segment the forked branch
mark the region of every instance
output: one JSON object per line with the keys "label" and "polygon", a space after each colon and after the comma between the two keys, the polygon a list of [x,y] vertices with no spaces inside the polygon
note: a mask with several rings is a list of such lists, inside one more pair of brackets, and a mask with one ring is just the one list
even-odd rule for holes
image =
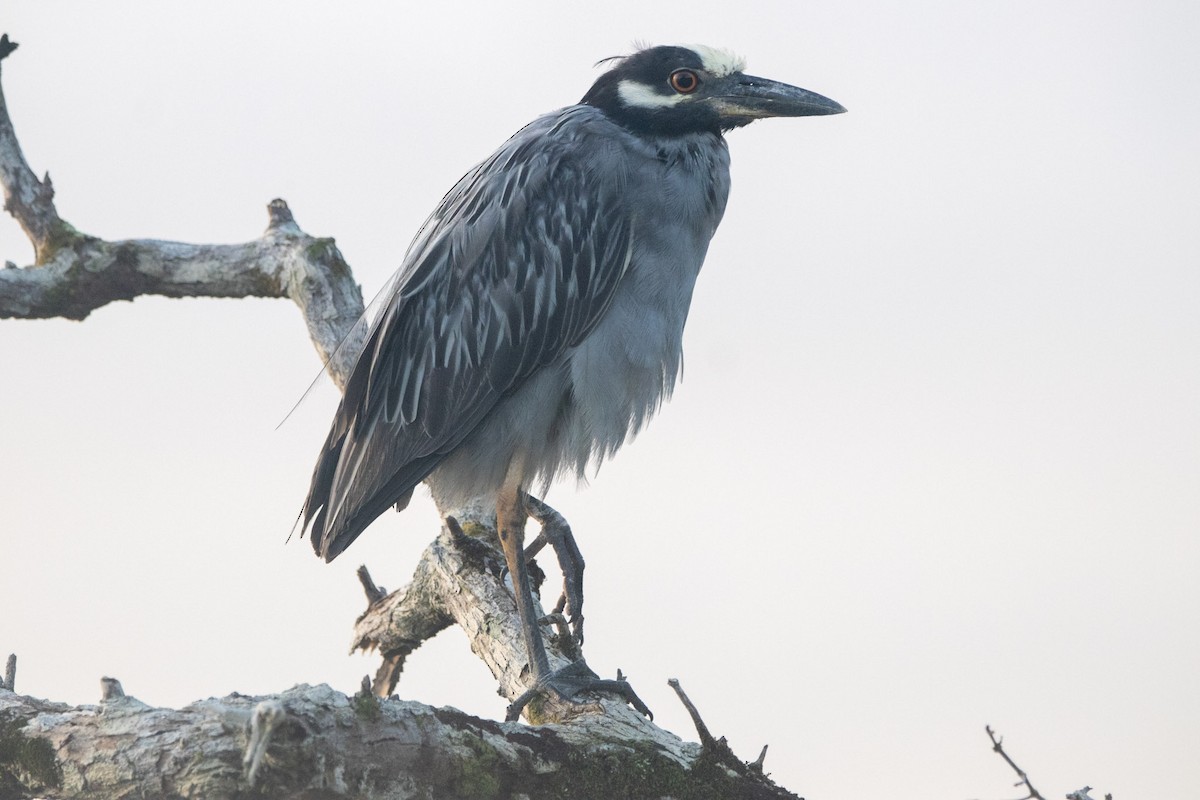
{"label": "forked branch", "polygon": [[[334,380],[341,386],[361,347],[366,324],[359,325],[364,309],[360,288],[332,238],[316,238],[300,230],[285,202],[277,198],[268,205],[269,224],[262,237],[248,243],[229,245],[190,244],[149,239],[109,241],[81,232],[59,216],[53,202],[55,191],[48,174],[39,180],[25,159],[0,86],[0,183],[4,190],[5,208],[18,222],[34,247],[35,264],[0,269],[0,318],[64,318],[81,320],[103,305],[144,295],[175,297],[289,297],[302,309],[310,336]],[[5,35],[0,38],[0,65],[18,46]]]}
{"label": "forked branch", "polygon": [[984,727],[993,745],[993,750],[1001,756],[1004,760],[1017,774],[1019,778],[1017,786],[1024,786],[1028,793],[1020,800],[1045,800],[1041,794],[1034,788],[1027,775],[1004,750],[1002,744],[1003,738],[996,735],[989,725]]}

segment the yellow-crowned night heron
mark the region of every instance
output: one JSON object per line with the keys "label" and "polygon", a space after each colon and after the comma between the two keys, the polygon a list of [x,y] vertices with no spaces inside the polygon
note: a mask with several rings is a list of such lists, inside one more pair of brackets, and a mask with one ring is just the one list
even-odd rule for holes
{"label": "yellow-crowned night heron", "polygon": [[[722,133],[760,118],[833,114],[846,110],[836,102],[806,90],[744,74],[742,60],[724,51],[701,46],[652,47],[618,60],[595,83],[580,102],[534,120],[459,181],[443,199],[411,245],[393,288],[354,368],[312,478],[303,516],[317,554],[332,561],[387,507],[405,507],[417,483],[426,481],[441,509],[459,507],[483,496],[495,504],[497,527],[516,596],[536,687],[554,687],[534,612],[523,551],[523,529],[530,514],[544,522],[551,511],[525,491],[609,457],[646,422],[672,390],[681,364],[681,341],[694,283],[725,206],[729,189],[728,152]],[[556,547],[566,576],[566,607],[580,636],[582,583],[573,545]],[[578,692],[578,680],[563,695]],[[589,685],[614,687],[597,679]]]}

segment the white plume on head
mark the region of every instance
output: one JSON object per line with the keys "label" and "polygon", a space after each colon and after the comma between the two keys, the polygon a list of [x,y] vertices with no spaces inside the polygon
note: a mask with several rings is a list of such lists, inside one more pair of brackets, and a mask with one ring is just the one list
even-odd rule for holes
{"label": "white plume on head", "polygon": [[699,55],[706,71],[718,77],[724,77],[734,73],[743,71],[746,66],[746,60],[742,57],[729,50],[702,45],[692,44],[694,45],[682,45]]}
{"label": "white plume on head", "polygon": [[[675,106],[687,98],[682,94],[662,94],[653,87],[630,80],[623,80],[618,85],[618,95],[627,106],[646,108],[665,108]],[[716,77],[724,77],[743,70],[746,64],[745,59],[728,50],[702,45],[679,45],[679,47],[692,51],[699,57],[705,71]],[[613,57],[602,62],[617,61],[625,57]],[[638,44],[638,51],[646,49],[650,46]]]}
{"label": "white plume on head", "polygon": [[[685,44],[677,46],[694,51],[701,59],[704,70],[718,77],[724,77],[744,70],[746,66],[746,59],[727,49],[719,48],[698,44]],[[604,58],[596,62],[595,67],[608,66],[614,66],[630,56],[628,55],[618,55]],[[633,54],[648,49],[654,46],[646,42],[636,41],[633,44]]]}

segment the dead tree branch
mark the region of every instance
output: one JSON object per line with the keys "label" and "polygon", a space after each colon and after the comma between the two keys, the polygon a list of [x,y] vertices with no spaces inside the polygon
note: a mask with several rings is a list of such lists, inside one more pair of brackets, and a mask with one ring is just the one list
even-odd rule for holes
{"label": "dead tree branch", "polygon": [[[298,686],[277,696],[212,698],[178,710],[151,708],[126,693],[117,679],[105,677],[100,705],[74,708],[0,691],[0,731],[23,756],[8,764],[0,756],[0,797],[107,798],[116,796],[257,797],[376,797],[387,796],[577,798],[625,797],[796,798],[763,775],[760,764],[738,761],[723,738],[704,736],[705,744],[688,743],[649,721],[617,699],[597,695],[589,706],[565,705],[546,699],[530,704],[530,717],[565,721],[532,726],[494,722],[379,695],[379,687],[348,697],[325,686]],[[459,623],[469,633],[474,651],[490,666],[509,698],[524,691],[528,668],[511,595],[496,578],[503,557],[488,541],[448,526],[423,556],[411,586],[374,600],[355,626],[355,647],[410,651],[443,626]],[[570,664],[551,641],[553,664]]]}
{"label": "dead tree branch", "polygon": [[[999,736],[989,726],[984,727],[992,743],[992,749],[1001,756],[1006,763],[1017,773],[1019,780],[1015,785],[1025,787],[1028,793],[1019,800],[1045,800],[1041,794],[1034,788],[1027,775],[1003,749],[1003,738]],[[1093,789],[1089,785],[1066,795],[1067,800],[1093,800],[1088,793]],[[1112,800],[1112,794],[1105,794],[1105,800]]]}
{"label": "dead tree branch", "polygon": [[[48,172],[42,181],[38,179],[26,161],[17,140],[2,91],[0,91],[0,179],[3,183],[6,211],[13,215],[34,245],[37,261],[42,264],[44,257],[52,247],[55,234],[62,224],[53,202],[54,191]],[[13,53],[19,45],[5,34],[0,37],[0,62]]]}
{"label": "dead tree branch", "polygon": [[1022,800],[1045,800],[1039,792],[1034,788],[1027,775],[1004,750],[1002,744],[1003,738],[996,735],[989,725],[984,727],[993,745],[993,750],[1001,756],[1004,760],[1017,774],[1019,778],[1017,786],[1025,786],[1028,792]]}
{"label": "dead tree branch", "polygon": [[[492,544],[496,534],[490,526],[474,521],[462,525],[451,517],[442,533],[423,553],[409,585],[370,603],[366,612],[357,620],[351,650],[378,650],[386,661],[372,687],[376,696],[386,697],[393,691],[405,658],[422,643],[453,623],[462,628],[470,640],[472,651],[488,666],[499,685],[501,693],[512,701],[524,693],[529,685],[528,658],[512,593],[501,579],[505,562],[498,548]],[[530,704],[526,713],[531,722],[565,722],[581,714],[602,712],[630,730],[631,735],[645,735],[653,726],[620,699],[597,696],[595,703],[578,705],[549,697]],[[581,659],[571,659],[573,641],[567,648],[548,617],[542,627],[552,670],[576,664],[586,668]]]}
{"label": "dead tree branch", "polygon": [[480,720],[449,708],[438,709],[397,699],[362,702],[323,686],[301,685],[273,697],[230,696],[200,701],[178,710],[152,708],[127,695],[93,706],[70,707],[0,691],[0,733],[13,743],[44,743],[13,763],[0,762],[0,790],[10,790],[2,796],[60,798],[158,797],[451,797],[608,798],[695,797],[763,799],[796,797],[762,780],[749,781],[700,758],[698,745],[627,739],[600,714],[565,725],[529,726]]}
{"label": "dead tree branch", "polygon": [[15,685],[16,667],[17,659],[15,654],[10,654],[7,659],[4,677],[0,681],[0,689],[6,689],[10,691],[15,691]]}
{"label": "dead tree branch", "polygon": [[[301,308],[311,338],[334,380],[341,386],[361,347],[366,325],[356,325],[363,317],[364,308],[360,289],[332,238],[316,238],[300,230],[285,202],[277,198],[268,206],[269,224],[263,236],[249,243],[229,245],[188,244],[148,239],[110,242],[81,232],[59,216],[53,202],[55,191],[48,174],[40,181],[25,160],[0,85],[0,183],[4,189],[5,208],[21,226],[34,247],[35,263],[27,267],[0,269],[0,318],[64,318],[81,320],[108,303],[150,294],[171,297],[255,297],[290,298]],[[0,40],[0,65],[17,47],[4,35]]]}

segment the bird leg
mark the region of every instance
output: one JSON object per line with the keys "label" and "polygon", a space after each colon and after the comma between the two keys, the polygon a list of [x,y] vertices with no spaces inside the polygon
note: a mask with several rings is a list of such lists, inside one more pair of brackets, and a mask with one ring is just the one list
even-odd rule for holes
{"label": "bird leg", "polygon": [[585,565],[584,559],[568,524],[562,515],[539,499],[522,492],[522,497],[529,515],[541,525],[540,533],[525,551],[526,561],[530,561],[548,542],[553,548],[563,575],[563,590],[553,613],[565,612],[577,644],[583,645],[583,572]]}
{"label": "bird leg", "polygon": [[535,682],[548,677],[551,672],[542,639],[529,582],[529,574],[523,546],[524,528],[528,515],[520,493],[501,491],[497,501],[497,530],[508,569],[513,581],[513,591]]}
{"label": "bird leg", "polygon": [[[532,595],[524,543],[524,526],[530,514],[526,504],[531,498],[519,491],[502,491],[496,500],[497,528],[509,573],[512,577],[515,600],[529,657],[533,681],[531,686],[509,706],[505,721],[515,721],[533,697],[552,691],[567,702],[572,702],[583,691],[604,691],[616,693],[640,712],[652,718],[650,711],[624,679],[609,680],[599,678],[581,658],[554,672],[550,670]],[[549,509],[538,501],[540,509]]]}

